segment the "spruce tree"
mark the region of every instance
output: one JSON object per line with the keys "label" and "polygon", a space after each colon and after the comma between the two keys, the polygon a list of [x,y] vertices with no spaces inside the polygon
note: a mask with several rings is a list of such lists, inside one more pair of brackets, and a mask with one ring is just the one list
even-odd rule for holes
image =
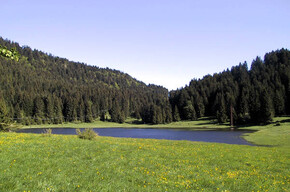
{"label": "spruce tree", "polygon": [[281,91],[280,90],[276,90],[275,93],[273,100],[274,104],[275,111],[275,115],[283,115],[285,112],[285,98],[284,100],[283,95]]}
{"label": "spruce tree", "polygon": [[4,131],[7,130],[10,122],[8,115],[8,109],[4,100],[0,98],[0,131]]}
{"label": "spruce tree", "polygon": [[184,113],[186,120],[196,120],[197,118],[195,108],[193,106],[191,101],[187,101],[185,106],[183,108]]}
{"label": "spruce tree", "polygon": [[174,122],[179,121],[182,120],[180,118],[179,111],[177,105],[174,106],[173,115],[173,121],[176,121]]}
{"label": "spruce tree", "polygon": [[92,107],[92,102],[91,101],[87,101],[85,105],[85,122],[92,122],[93,121],[92,112],[91,107],[92,109],[91,105]]}
{"label": "spruce tree", "polygon": [[59,124],[63,123],[64,119],[63,118],[62,107],[60,99],[56,97],[54,97],[54,110],[53,123],[55,124]]}
{"label": "spruce tree", "polygon": [[268,94],[267,90],[263,90],[260,96],[260,100],[262,104],[260,110],[260,117],[259,121],[262,122],[268,123],[272,121],[273,115],[273,110],[272,103],[269,93]]}
{"label": "spruce tree", "polygon": [[225,102],[223,94],[221,94],[217,97],[219,98],[218,108],[216,116],[218,120],[219,123],[225,123],[227,120],[226,109]]}

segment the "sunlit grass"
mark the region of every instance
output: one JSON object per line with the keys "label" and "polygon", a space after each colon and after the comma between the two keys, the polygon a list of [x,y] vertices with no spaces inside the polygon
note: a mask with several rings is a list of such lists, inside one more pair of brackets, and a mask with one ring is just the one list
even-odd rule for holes
{"label": "sunlit grass", "polygon": [[0,133],[0,191],[100,191],[274,191],[287,191],[289,187],[289,149],[277,147],[261,147],[182,141],[176,141],[145,139],[134,139],[99,137],[95,140],[86,140],[80,139],[75,136],[67,136],[53,135],[49,137],[44,137],[40,135],[13,133]]}
{"label": "sunlit grass", "polygon": [[247,129],[257,130],[257,132],[245,135],[244,138],[249,141],[256,144],[263,145],[277,146],[282,147],[286,147],[290,148],[290,117],[275,117],[272,124],[257,126],[244,127]]}

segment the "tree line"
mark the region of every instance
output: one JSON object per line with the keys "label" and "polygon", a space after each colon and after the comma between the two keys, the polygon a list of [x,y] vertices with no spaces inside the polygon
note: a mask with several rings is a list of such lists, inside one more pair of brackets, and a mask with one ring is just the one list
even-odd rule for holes
{"label": "tree line", "polygon": [[3,49],[12,51],[10,56],[5,53],[0,56],[0,126],[4,127],[9,121],[28,125],[32,124],[73,122],[77,121],[86,122],[91,122],[97,119],[122,123],[129,117],[140,119],[145,123],[157,124],[183,120],[195,120],[204,116],[212,116],[217,118],[220,123],[229,121],[232,109],[234,122],[238,124],[249,123],[265,123],[271,121],[273,116],[290,115],[290,55],[289,50],[285,49],[270,52],[265,55],[263,60],[259,57],[253,60],[250,70],[245,62],[219,73],[205,76],[201,79],[194,79],[184,88],[169,92],[163,87],[144,83],[133,78],[127,74],[117,70],[96,67],[54,56],[37,50],[33,50],[27,46],[19,46],[19,44],[0,37],[0,45]]}
{"label": "tree line", "polygon": [[217,118],[220,123],[229,122],[232,107],[234,121],[236,124],[253,123],[266,123],[271,121],[274,116],[290,115],[290,52],[285,48],[265,54],[263,61],[260,57],[254,59],[249,70],[246,62],[245,62],[219,73],[205,76],[201,79],[194,79],[184,88],[170,92],[170,102],[172,107],[173,117],[173,121],[186,120],[195,120],[200,117],[207,116],[213,116]]}

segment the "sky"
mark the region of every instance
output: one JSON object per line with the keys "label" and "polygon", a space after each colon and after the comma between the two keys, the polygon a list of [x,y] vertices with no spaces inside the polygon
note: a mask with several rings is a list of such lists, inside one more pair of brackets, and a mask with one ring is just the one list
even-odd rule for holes
{"label": "sky", "polygon": [[282,48],[290,49],[290,0],[172,0],[25,0],[0,0],[1,4],[0,18],[0,36],[18,43],[22,46],[26,45],[32,48],[74,61],[81,62],[100,67],[116,69],[126,73],[139,80],[149,84],[161,85],[170,90],[184,87],[193,79],[225,70],[246,61],[250,69],[252,60],[259,56],[263,58],[265,53]]}

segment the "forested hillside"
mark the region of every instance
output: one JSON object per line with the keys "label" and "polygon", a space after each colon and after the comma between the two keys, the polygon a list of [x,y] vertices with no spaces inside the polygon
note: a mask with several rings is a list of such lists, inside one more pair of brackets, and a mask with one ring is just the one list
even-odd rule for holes
{"label": "forested hillside", "polygon": [[268,53],[264,56],[264,60],[258,57],[253,60],[250,70],[245,62],[237,66],[233,66],[231,70],[227,70],[221,73],[206,76],[199,80],[193,79],[189,85],[182,89],[170,92],[170,100],[172,107],[174,121],[183,120],[194,120],[203,116],[216,116],[219,122],[224,122],[229,121],[232,106],[234,122],[239,124],[251,122],[258,123],[270,122],[273,116],[290,115],[290,52],[286,48]]}
{"label": "forested hillside", "polygon": [[[168,97],[168,90],[162,87],[153,85],[147,85],[122,72],[116,70],[100,68],[82,63],[73,62],[66,59],[53,56],[37,50],[33,50],[26,46],[20,47],[19,44],[0,38],[0,45],[10,50],[14,47],[19,54],[19,61],[13,60],[0,56],[0,106],[4,106],[1,113],[6,115],[9,119],[25,124],[59,123],[66,122],[79,121],[90,122],[97,118],[123,123],[125,118],[131,116],[137,118],[143,117],[145,122],[151,122],[155,118],[154,123],[163,123],[171,121],[171,109]],[[159,115],[153,116],[147,115],[148,109],[156,111]]]}
{"label": "forested hillside", "polygon": [[249,70],[247,63],[240,64],[220,73],[205,76],[201,79],[193,79],[189,85],[179,90],[171,91],[168,99],[168,90],[160,86],[152,85],[147,85],[118,70],[106,69],[70,61],[66,59],[57,57],[25,46],[21,47],[16,43],[0,38],[1,53],[0,58],[0,121],[14,121],[25,124],[59,123],[76,121],[91,122],[97,118],[122,123],[127,117],[142,118],[143,122],[156,124],[182,120],[195,120],[200,117],[207,116],[215,116],[221,124],[230,120],[231,108],[234,122],[240,124],[251,122],[259,123],[271,122],[272,116],[290,115],[290,52],[286,48],[265,54],[264,60],[258,57],[254,59]]}

